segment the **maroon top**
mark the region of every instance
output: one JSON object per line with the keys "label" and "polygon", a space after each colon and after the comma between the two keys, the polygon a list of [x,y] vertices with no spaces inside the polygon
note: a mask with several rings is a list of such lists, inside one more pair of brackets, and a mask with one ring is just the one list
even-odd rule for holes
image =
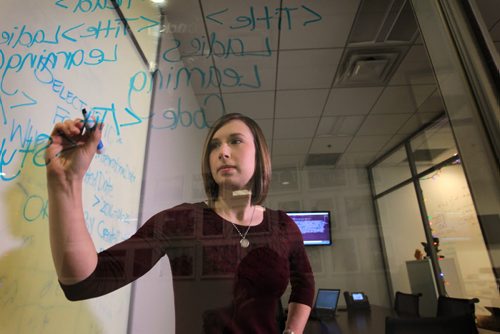
{"label": "maroon top", "polygon": [[[314,298],[314,280],[300,232],[295,224],[284,212],[266,209],[263,220],[259,225],[251,227],[246,237],[250,242],[249,248],[242,248],[239,242],[241,238],[232,224],[218,215],[204,203],[190,204],[186,203],[158,213],[151,218],[130,238],[98,254],[98,263],[94,272],[86,279],[73,285],[60,285],[69,300],[80,300],[104,295],[126,285],[146,273],[166,253],[169,258],[173,274],[177,333],[198,333],[202,331],[206,333],[269,333],[278,332],[276,313],[279,300],[290,281],[292,287],[289,301],[311,306]],[[242,235],[247,228],[238,225]]]}

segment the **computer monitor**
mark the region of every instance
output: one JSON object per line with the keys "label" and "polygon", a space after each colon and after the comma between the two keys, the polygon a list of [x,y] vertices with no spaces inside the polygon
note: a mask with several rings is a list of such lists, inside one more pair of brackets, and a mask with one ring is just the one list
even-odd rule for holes
{"label": "computer monitor", "polygon": [[301,232],[304,241],[304,245],[310,246],[313,245],[332,245],[331,226],[330,211],[295,211],[293,212],[287,212],[288,216],[295,222]]}

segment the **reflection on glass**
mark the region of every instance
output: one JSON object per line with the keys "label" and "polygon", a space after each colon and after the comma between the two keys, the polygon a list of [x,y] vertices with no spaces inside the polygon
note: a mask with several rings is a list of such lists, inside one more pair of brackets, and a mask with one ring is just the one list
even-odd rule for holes
{"label": "reflection on glass", "polygon": [[387,257],[387,263],[392,284],[393,291],[411,291],[407,270],[407,261],[411,261],[416,260],[415,255],[415,251],[422,248],[420,243],[426,240],[417,200],[413,184],[409,184],[377,199],[377,203],[382,231],[382,235]]}
{"label": "reflection on glass", "polygon": [[373,178],[376,194],[379,194],[384,191],[412,177],[404,145],[401,147],[375,166],[372,170],[373,174]]}
{"label": "reflection on glass", "polygon": [[411,141],[411,151],[416,165],[417,173],[423,172],[429,168],[438,164],[453,156],[457,155],[457,150],[450,125],[447,118],[444,118],[423,131]]}
{"label": "reflection on glass", "polygon": [[144,0],[142,1],[118,2],[112,1],[123,24],[129,27],[129,34],[139,53],[148,68],[151,72],[155,71],[157,67],[157,48],[160,37],[162,20],[161,19],[161,7],[166,5],[166,0],[162,1]]}
{"label": "reflection on glass", "polygon": [[446,292],[452,297],[465,298],[478,297],[482,305],[493,305],[498,298],[498,292],[491,264],[478,221],[476,212],[461,163],[457,159],[454,164],[448,165],[430,174],[420,178],[420,182],[431,227],[433,236],[439,238],[440,267],[444,276]]}
{"label": "reflection on glass", "polygon": [[500,42],[499,37],[500,17],[500,13],[497,8],[498,3],[492,0],[491,1],[485,0],[482,0],[469,3],[477,21],[481,32],[488,48],[484,51],[490,52],[498,67],[500,60]]}

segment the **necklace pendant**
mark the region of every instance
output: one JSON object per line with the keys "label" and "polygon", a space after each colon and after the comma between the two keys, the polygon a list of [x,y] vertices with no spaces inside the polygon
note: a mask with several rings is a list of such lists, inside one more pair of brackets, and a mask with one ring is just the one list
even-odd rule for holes
{"label": "necklace pendant", "polygon": [[244,238],[240,240],[240,243],[241,247],[246,248],[248,248],[250,244],[249,240],[245,238]]}

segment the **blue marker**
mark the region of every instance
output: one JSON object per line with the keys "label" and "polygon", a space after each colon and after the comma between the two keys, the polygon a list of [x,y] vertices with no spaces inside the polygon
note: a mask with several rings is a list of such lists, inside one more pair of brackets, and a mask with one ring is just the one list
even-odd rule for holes
{"label": "blue marker", "polygon": [[[84,129],[88,131],[94,131],[97,124],[95,121],[87,117],[87,112],[85,108],[82,109],[83,119],[84,117],[83,126],[80,134],[83,134]],[[102,140],[100,140],[97,147],[97,153],[102,153],[104,148],[104,144],[103,146]]]}

